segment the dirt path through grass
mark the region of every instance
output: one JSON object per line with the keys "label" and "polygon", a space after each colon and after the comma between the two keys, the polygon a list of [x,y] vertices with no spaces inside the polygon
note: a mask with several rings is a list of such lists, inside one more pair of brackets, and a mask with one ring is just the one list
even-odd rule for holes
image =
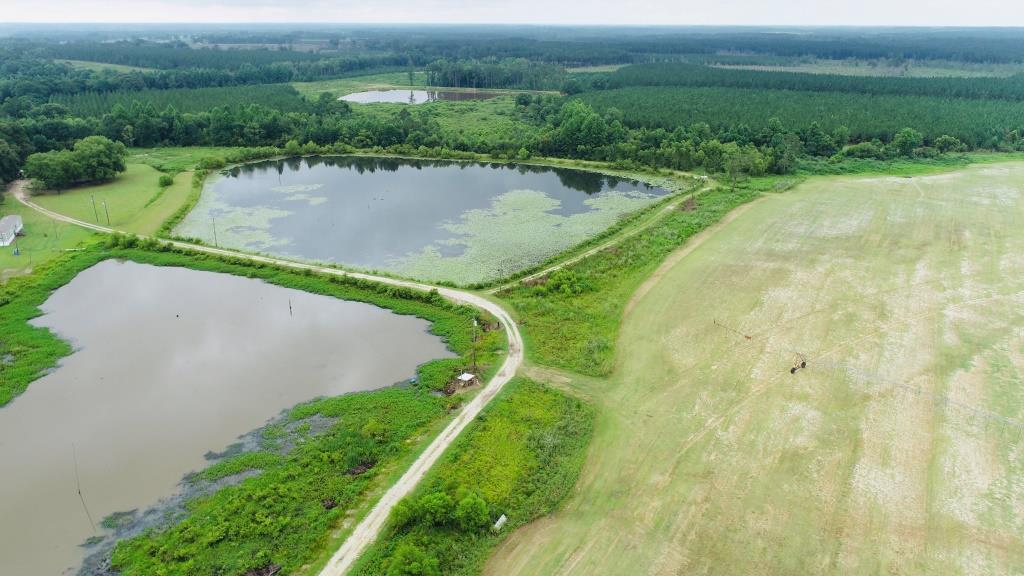
{"label": "dirt path through grass", "polygon": [[[636,296],[622,328],[615,374],[607,380],[574,378],[559,385],[575,388],[599,405],[595,436],[581,480],[563,510],[512,535],[490,560],[488,575],[854,574],[1008,574],[1024,572],[1024,298],[1024,163],[972,167],[958,172],[913,178],[817,178],[783,195],[769,196],[734,213],[717,231],[680,250]],[[807,356],[808,369],[789,374],[796,353]]]}
{"label": "dirt path through grass", "polygon": [[[506,332],[508,347],[508,355],[496,374],[473,399],[466,404],[455,417],[426,448],[394,485],[387,490],[365,517],[361,519],[321,572],[319,576],[340,576],[346,573],[358,557],[377,537],[395,505],[409,494],[459,435],[514,376],[523,360],[523,342],[517,325],[510,315],[499,305],[478,295],[454,289],[366,274],[346,272],[336,269],[194,244],[172,241],[172,245],[194,251],[270,264],[298,270],[309,270],[324,274],[348,276],[395,286],[425,291],[436,290],[448,300],[486,310],[500,321]],[[58,221],[74,224],[94,231],[110,233],[114,230],[79,220],[44,208],[27,198],[25,192],[25,180],[12,184],[11,191],[15,198],[24,205]]]}

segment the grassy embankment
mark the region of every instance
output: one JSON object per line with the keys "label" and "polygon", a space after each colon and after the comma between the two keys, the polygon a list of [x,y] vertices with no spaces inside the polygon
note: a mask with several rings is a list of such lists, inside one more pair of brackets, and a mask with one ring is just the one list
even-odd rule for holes
{"label": "grassy embankment", "polygon": [[[75,248],[95,236],[92,232],[74,225],[57,222],[25,206],[7,194],[0,194],[0,216],[11,214],[21,216],[24,224],[25,235],[18,238],[16,245],[0,247],[0,285],[10,278],[30,273],[37,267],[63,254],[66,250]],[[15,247],[21,252],[17,257],[14,253]]]}
{"label": "grassy embankment", "polygon": [[173,184],[166,187],[158,186],[158,180],[163,173],[147,164],[133,161],[127,163],[127,170],[108,183],[81,187],[61,193],[49,193],[34,195],[33,201],[46,208],[77,219],[141,235],[153,235],[161,225],[185,201],[191,189],[192,172],[185,172],[175,175]]}
{"label": "grassy embankment", "polygon": [[[452,576],[478,574],[491,551],[512,530],[556,509],[575,485],[591,433],[593,412],[578,399],[521,377],[512,382],[483,414],[459,439],[413,494],[397,506],[383,537],[361,557],[351,574],[365,576],[401,574],[446,575]],[[501,531],[492,530],[492,525],[504,514],[508,522]],[[412,571],[414,563],[423,567],[421,572]]]}
{"label": "grassy embankment", "polygon": [[[45,329],[33,328],[27,321],[40,314],[38,307],[54,289],[70,281],[79,271],[106,258],[127,258],[141,263],[176,266],[252,277],[290,288],[378,305],[402,314],[412,314],[432,321],[432,332],[442,337],[459,357],[428,362],[418,369],[418,386],[324,399],[298,406],[287,417],[295,423],[316,415],[338,420],[325,434],[307,437],[296,449],[282,453],[272,448],[231,457],[196,476],[205,481],[254,470],[261,474],[189,503],[186,520],[119,544],[114,559],[124,574],[183,573],[215,573],[221,570],[236,574],[271,564],[295,569],[320,551],[331,531],[346,514],[366,512],[366,493],[381,489],[442,425],[445,414],[460,402],[461,396],[448,398],[431,395],[468,364],[472,348],[472,320],[480,315],[475,309],[450,304],[436,295],[346,278],[306,274],[253,263],[166,250],[96,246],[68,255],[30,276],[11,280],[0,293],[0,327],[8,336],[0,349],[2,381],[0,405],[5,404],[70,351],[70,346]],[[494,330],[477,335],[477,360],[485,377],[492,373],[504,353],[504,331]],[[494,320],[483,318],[485,326]]]}
{"label": "grassy embankment", "polygon": [[626,301],[667,255],[697,233],[719,220],[734,208],[757,197],[760,193],[751,187],[732,190],[719,187],[698,196],[693,203],[687,203],[656,221],[643,233],[632,236],[613,247],[586,258],[527,285],[520,284],[499,292],[498,296],[512,305],[522,326],[529,357],[533,362],[591,375],[606,375],[611,371],[614,359],[614,346]]}
{"label": "grassy embankment", "polygon": [[[1024,568],[1024,526],[1015,510],[1024,499],[1019,455],[1024,445],[1024,315],[1021,310],[1024,239],[1024,163],[985,165],[920,177],[814,177],[784,194],[764,196],[682,258],[663,265],[635,299],[618,335],[617,364],[608,379],[546,373],[595,403],[597,415],[590,455],[572,497],[558,512],[517,532],[501,546],[484,573],[504,576],[661,573],[742,574],[1012,574]],[[790,375],[794,351],[806,354],[808,369]]]}

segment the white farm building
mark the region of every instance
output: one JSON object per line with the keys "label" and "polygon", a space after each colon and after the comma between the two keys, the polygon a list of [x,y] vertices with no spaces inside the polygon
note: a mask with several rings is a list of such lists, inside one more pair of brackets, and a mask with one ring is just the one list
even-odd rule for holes
{"label": "white farm building", "polygon": [[22,232],[23,228],[23,222],[20,215],[8,215],[0,219],[0,246],[8,246],[14,242],[16,236]]}

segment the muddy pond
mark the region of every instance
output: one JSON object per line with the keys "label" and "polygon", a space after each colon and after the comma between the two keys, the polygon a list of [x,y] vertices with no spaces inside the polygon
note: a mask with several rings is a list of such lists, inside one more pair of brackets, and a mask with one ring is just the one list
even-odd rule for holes
{"label": "muddy pond", "polygon": [[95,534],[93,526],[111,513],[147,507],[172,494],[185,474],[206,467],[205,452],[223,450],[242,434],[259,427],[285,409],[314,398],[383,387],[408,379],[422,362],[451,355],[439,338],[428,333],[428,322],[369,305],[315,295],[229,275],[108,260],[91,267],[52,294],[32,324],[49,328],[72,343],[75,350],[51,373],[33,382],[25,393],[0,410],[0,456],[3,492],[0,502],[0,574],[51,575],[75,572],[87,552],[80,544]]}
{"label": "muddy pond", "polygon": [[336,156],[299,158],[259,162],[231,169],[210,178],[197,205],[174,231],[177,236],[198,238],[210,244],[313,261],[328,262],[366,270],[380,270],[429,281],[448,281],[465,284],[499,279],[543,261],[603,231],[625,215],[646,206],[669,192],[642,182],[579,170],[525,165],[410,160],[389,158]]}
{"label": "muddy pond", "polygon": [[362,104],[389,103],[410,104],[414,105],[437,101],[469,101],[490,99],[505,94],[500,92],[460,91],[412,90],[392,89],[364,91],[350,94],[340,97],[339,100]]}

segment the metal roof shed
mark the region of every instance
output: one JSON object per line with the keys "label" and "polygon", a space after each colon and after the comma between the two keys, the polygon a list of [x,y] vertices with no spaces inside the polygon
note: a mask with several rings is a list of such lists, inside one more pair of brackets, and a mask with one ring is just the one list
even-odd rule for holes
{"label": "metal roof shed", "polygon": [[23,231],[23,222],[20,215],[8,215],[0,219],[0,246],[8,246],[14,242],[15,237]]}

